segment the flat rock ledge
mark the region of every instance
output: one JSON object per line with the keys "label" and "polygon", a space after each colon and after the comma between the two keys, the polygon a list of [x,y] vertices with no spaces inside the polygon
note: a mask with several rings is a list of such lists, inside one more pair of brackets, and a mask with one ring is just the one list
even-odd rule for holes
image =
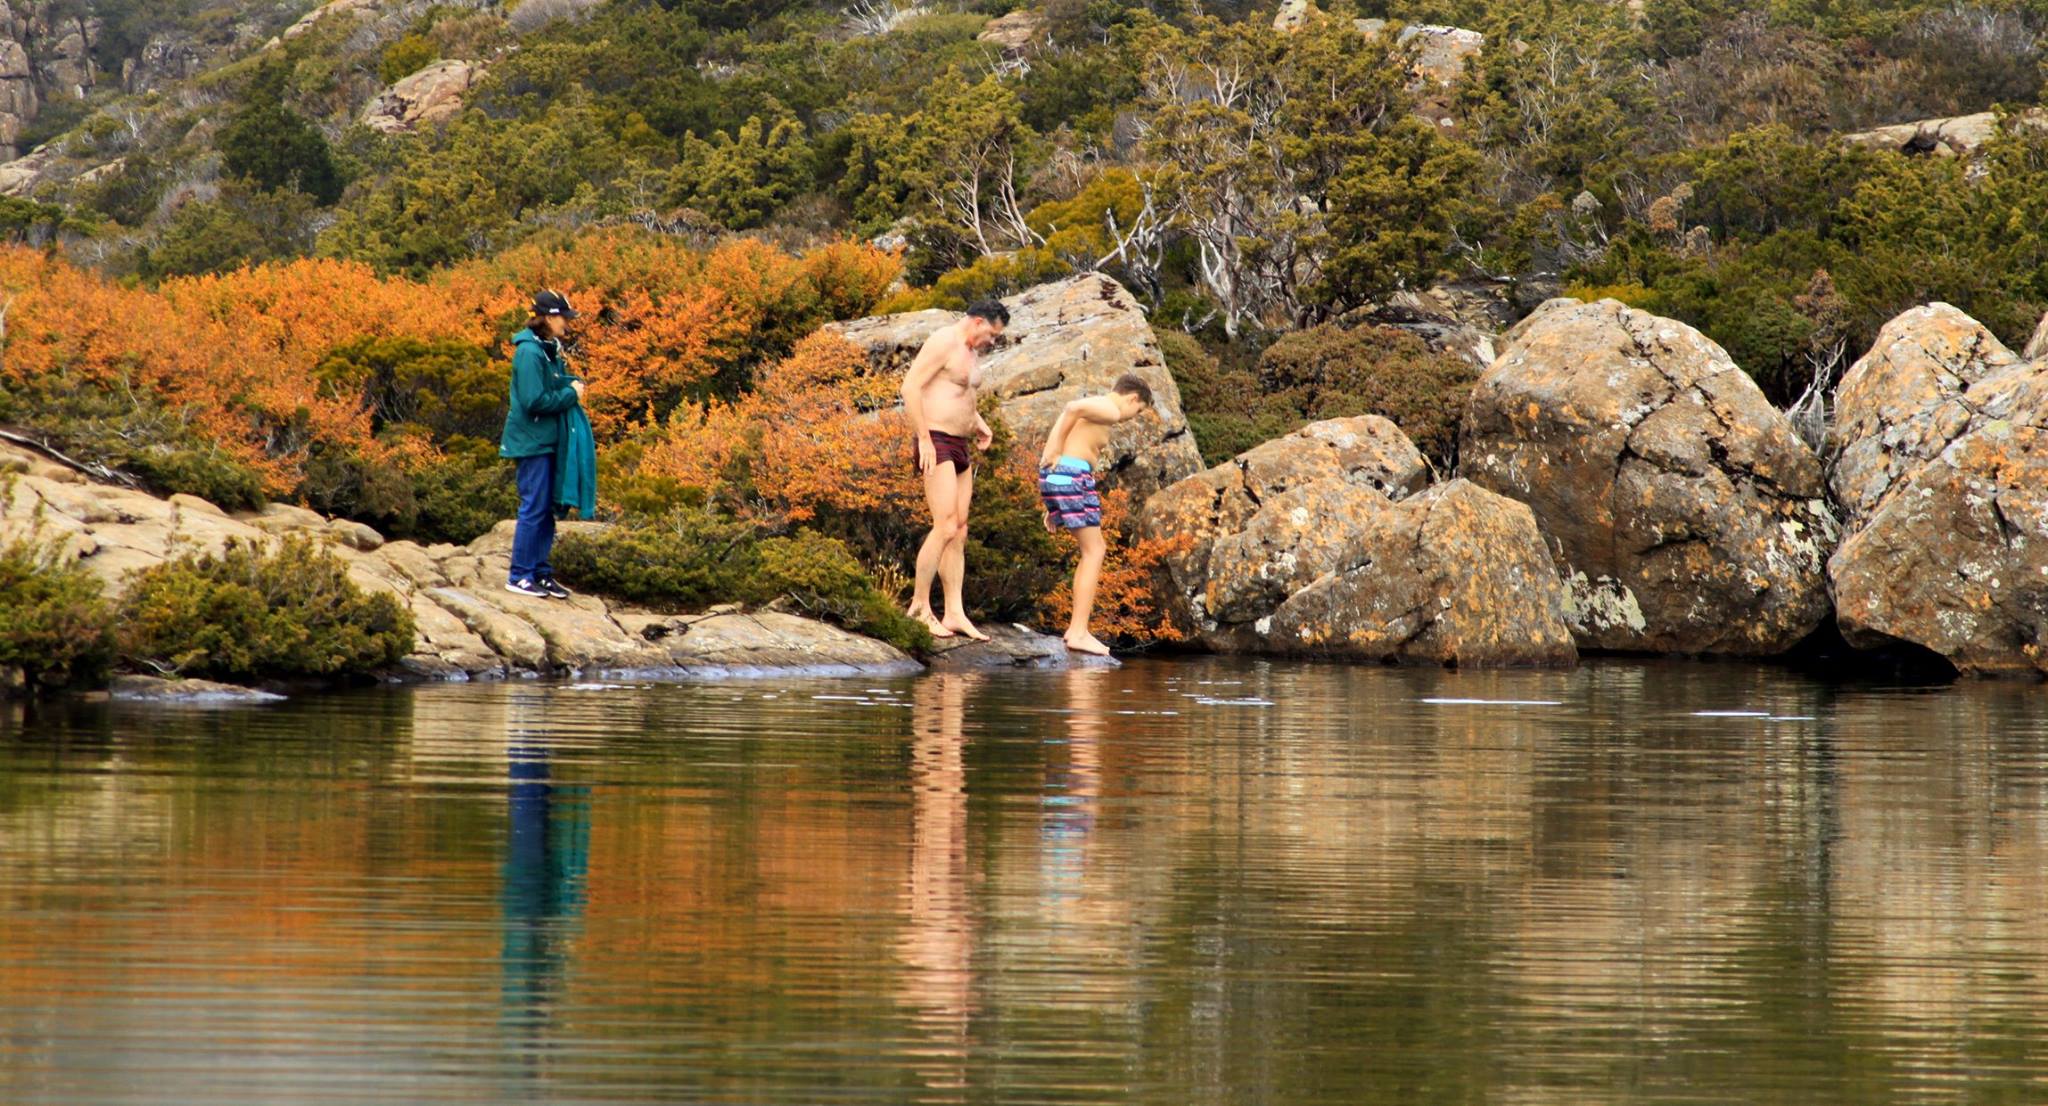
{"label": "flat rock ledge", "polygon": [[1017,668],[1060,670],[1076,668],[1116,668],[1122,663],[1113,658],[1074,653],[1068,649],[1060,638],[1033,630],[1018,624],[995,624],[980,627],[991,639],[987,642],[974,642],[959,638],[937,639],[929,667],[934,671],[985,671]]}
{"label": "flat rock ledge", "polygon": [[[919,661],[885,643],[796,615],[725,607],[694,614],[668,614],[584,594],[562,602],[506,592],[512,524],[510,520],[466,546],[386,541],[371,528],[284,504],[233,515],[192,496],[158,497],[129,488],[91,482],[32,453],[0,446],[0,543],[33,533],[60,545],[118,594],[130,574],[187,551],[219,550],[231,541],[266,544],[295,533],[315,537],[348,565],[350,578],[369,592],[389,594],[413,612],[419,629],[414,650],[389,676],[395,679],[488,679],[522,675],[632,675],[641,677],[714,678],[755,675],[893,675],[921,671]],[[594,525],[569,523],[563,532]]]}
{"label": "flat rock ledge", "polygon": [[241,686],[196,679],[170,679],[138,675],[124,675],[114,679],[108,691],[108,698],[114,702],[177,705],[225,705],[282,702],[286,697],[279,694]]}

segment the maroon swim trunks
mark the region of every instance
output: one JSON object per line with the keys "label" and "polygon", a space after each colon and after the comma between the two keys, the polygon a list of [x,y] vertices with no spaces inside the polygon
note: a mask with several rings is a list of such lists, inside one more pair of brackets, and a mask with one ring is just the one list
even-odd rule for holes
{"label": "maroon swim trunks", "polygon": [[[935,449],[934,466],[952,461],[957,474],[972,472],[974,465],[971,442],[968,438],[932,429],[929,434]],[[921,476],[923,472],[915,443],[913,441],[912,459],[913,471]]]}

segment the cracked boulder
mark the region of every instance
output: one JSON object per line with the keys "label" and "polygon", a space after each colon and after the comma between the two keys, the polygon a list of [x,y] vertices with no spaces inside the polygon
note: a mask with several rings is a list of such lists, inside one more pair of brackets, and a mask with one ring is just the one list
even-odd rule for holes
{"label": "cracked boulder", "polygon": [[[1119,376],[1132,371],[1147,382],[1154,396],[1154,414],[1116,426],[1105,449],[1101,467],[1103,488],[1126,488],[1137,501],[1202,469],[1200,455],[1181,407],[1180,394],[1140,305],[1122,285],[1105,275],[1085,274],[1033,288],[1004,300],[1012,319],[998,345],[980,360],[980,387],[999,401],[1002,415],[1021,449],[1034,458],[1068,401],[1106,393]],[[952,311],[931,310],[862,319],[833,328],[866,351],[880,369],[897,374],[904,372],[929,334],[960,317]]]}
{"label": "cracked boulder", "polygon": [[1566,591],[1567,614],[1581,648],[1653,653],[1771,655],[1787,651],[1823,623],[1830,609],[1824,569],[1839,532],[1816,456],[1724,350],[1691,327],[1607,300],[1595,303],[1550,301],[1506,335],[1504,351],[1469,396],[1460,443],[1461,476],[1530,506],[1545,535]]}
{"label": "cracked boulder", "polygon": [[1163,590],[1174,619],[1210,648],[1231,652],[1334,656],[1352,659],[1471,666],[1573,663],[1577,653],[1563,614],[1563,594],[1529,509],[1462,480],[1425,490],[1427,466],[1413,443],[1390,421],[1371,415],[1318,422],[1173,485],[1148,501],[1141,525],[1146,536],[1174,543],[1164,565]]}
{"label": "cracked boulder", "polygon": [[1975,320],[1950,305],[1938,303],[1909,310],[1883,327],[1873,348],[1848,371],[1837,392],[1830,481],[1846,517],[1847,535],[1828,564],[1841,632],[1851,645],[1875,649],[1905,642],[1930,650],[1967,675],[2002,676],[2048,674],[2048,481],[2048,364],[2018,359]]}

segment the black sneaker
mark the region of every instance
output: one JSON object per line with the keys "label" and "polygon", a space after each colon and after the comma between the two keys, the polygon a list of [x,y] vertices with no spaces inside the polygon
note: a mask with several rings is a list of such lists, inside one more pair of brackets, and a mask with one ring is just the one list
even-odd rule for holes
{"label": "black sneaker", "polygon": [[528,579],[509,582],[504,589],[512,593],[540,599],[554,598],[551,594],[532,580]]}
{"label": "black sneaker", "polygon": [[534,583],[551,598],[563,600],[571,598],[573,593],[551,576],[538,578]]}

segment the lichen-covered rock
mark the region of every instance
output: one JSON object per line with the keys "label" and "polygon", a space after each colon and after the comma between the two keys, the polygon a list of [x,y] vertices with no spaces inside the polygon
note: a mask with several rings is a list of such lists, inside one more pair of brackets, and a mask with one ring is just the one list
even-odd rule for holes
{"label": "lichen-covered rock", "polygon": [[[1139,500],[1201,469],[1200,455],[1181,408],[1180,395],[1141,307],[1125,288],[1105,275],[1087,274],[1033,288],[1004,301],[1012,316],[1005,336],[981,361],[982,388],[1000,400],[1002,415],[1022,446],[1034,456],[1068,401],[1105,392],[1124,372],[1135,372],[1153,391],[1156,417],[1136,419],[1116,426],[1105,449],[1101,467],[1103,488],[1126,488]],[[902,373],[931,332],[959,318],[954,312],[931,310],[864,319],[835,326],[836,331],[863,348],[884,371]]]}
{"label": "lichen-covered rock", "polygon": [[1331,655],[1459,666],[1556,665],[1576,661],[1576,646],[1564,617],[1563,596],[1533,516],[1525,505],[1491,493],[1461,478],[1380,509],[1338,561],[1337,567],[1295,592],[1274,610],[1262,635],[1267,648],[1277,652]]}
{"label": "lichen-covered rock", "polygon": [[1838,392],[1831,481],[1847,516],[1850,530],[1828,565],[1840,628],[1851,645],[1879,647],[1902,641],[1932,650],[1966,674],[1998,676],[2048,674],[2048,471],[2048,364],[2021,361],[1967,315],[1944,303],[1908,310],[1881,330],[1877,345],[1846,374]]}
{"label": "lichen-covered rock", "polygon": [[1825,621],[1829,609],[1824,568],[1838,534],[1817,459],[1726,352],[1691,327],[1608,302],[1552,301],[1505,336],[1506,348],[1469,398],[1460,445],[1461,474],[1487,488],[1528,504],[1545,533],[1567,592],[1567,612],[1581,648],[1664,653],[1770,655],[1789,649]]}
{"label": "lichen-covered rock", "polygon": [[1163,589],[1175,620],[1209,647],[1225,651],[1332,655],[1360,659],[1467,665],[1570,663],[1577,655],[1563,615],[1563,593],[1528,508],[1460,481],[1421,494],[1428,472],[1420,452],[1391,422],[1377,415],[1319,422],[1175,484],[1148,502],[1141,525],[1146,536],[1178,542],[1165,561]]}
{"label": "lichen-covered rock", "polygon": [[362,125],[386,134],[408,133],[445,122],[460,114],[469,91],[483,77],[484,67],[471,62],[451,59],[435,62],[399,80],[371,101],[362,114]]}
{"label": "lichen-covered rock", "polygon": [[1937,302],[1908,310],[1884,325],[1871,349],[1848,370],[1837,388],[1830,438],[1830,484],[1848,527],[1860,525],[1894,486],[1940,452],[1968,426],[1973,412],[1965,398],[1966,390],[2021,363],[2019,359],[1976,320],[1951,305]]}

